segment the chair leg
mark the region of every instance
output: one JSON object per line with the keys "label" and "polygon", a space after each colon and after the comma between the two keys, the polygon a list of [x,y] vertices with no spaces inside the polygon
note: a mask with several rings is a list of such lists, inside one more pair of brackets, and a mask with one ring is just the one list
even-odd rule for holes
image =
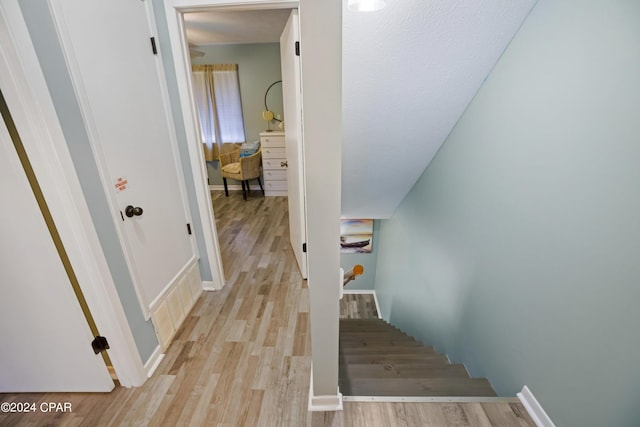
{"label": "chair leg", "polygon": [[261,181],[259,175],[257,178],[258,181],[264,197],[265,193],[265,192]]}
{"label": "chair leg", "polygon": [[246,202],[247,198],[246,187],[247,185],[244,180],[242,182],[241,180],[242,186],[243,196],[243,200],[245,200]]}
{"label": "chair leg", "polygon": [[227,179],[225,178],[223,178],[224,188],[226,197],[230,196],[229,195],[227,183]]}

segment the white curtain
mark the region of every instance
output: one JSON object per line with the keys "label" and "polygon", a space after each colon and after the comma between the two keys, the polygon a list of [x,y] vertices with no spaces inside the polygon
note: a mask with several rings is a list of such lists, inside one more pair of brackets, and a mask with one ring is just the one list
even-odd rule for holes
{"label": "white curtain", "polygon": [[202,141],[204,145],[205,157],[208,161],[215,160],[219,147],[224,143],[236,143],[245,141],[244,127],[237,67],[237,64],[217,64],[213,65],[201,65],[193,66],[192,77],[195,101],[198,111]]}

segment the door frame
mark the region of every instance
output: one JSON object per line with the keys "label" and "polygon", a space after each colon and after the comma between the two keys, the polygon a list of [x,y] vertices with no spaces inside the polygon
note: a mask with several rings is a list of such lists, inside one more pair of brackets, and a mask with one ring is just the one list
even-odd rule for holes
{"label": "door frame", "polygon": [[90,310],[101,333],[109,339],[111,348],[109,354],[120,383],[126,387],[139,386],[145,382],[147,375],[96,232],[69,153],[64,136],[25,22],[17,0],[3,0],[0,4],[0,85],[44,195]]}
{"label": "door frame", "polygon": [[218,290],[224,287],[225,280],[220,247],[213,208],[211,201],[210,190],[207,184],[207,176],[206,163],[198,134],[198,124],[192,92],[192,85],[190,73],[190,61],[188,45],[185,35],[183,13],[218,8],[231,8],[239,10],[291,9],[298,8],[300,2],[288,0],[165,0],[165,11],[182,112],[191,166],[196,192],[197,202],[202,223],[204,238],[207,250],[207,257],[212,268],[213,283],[204,290]]}

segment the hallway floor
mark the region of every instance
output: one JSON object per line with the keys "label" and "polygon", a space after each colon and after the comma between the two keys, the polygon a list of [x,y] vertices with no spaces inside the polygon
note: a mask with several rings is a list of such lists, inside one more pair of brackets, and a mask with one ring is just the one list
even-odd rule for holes
{"label": "hallway floor", "polygon": [[172,426],[183,425],[206,426],[395,426],[534,426],[521,405],[513,402],[482,403],[397,403],[345,402],[342,412],[309,413],[307,409],[311,360],[310,356],[308,287],[301,278],[289,243],[287,217],[287,199],[283,197],[265,197],[254,191],[245,203],[240,192],[232,192],[228,198],[220,191],[212,194],[227,281],[225,288],[217,292],[205,292],[187,318],[157,370],[144,386],[135,389],[117,388],[109,394],[65,393],[0,394],[0,402],[68,402],[72,403],[72,412],[57,413],[0,414],[0,426],[76,425],[87,426]]}

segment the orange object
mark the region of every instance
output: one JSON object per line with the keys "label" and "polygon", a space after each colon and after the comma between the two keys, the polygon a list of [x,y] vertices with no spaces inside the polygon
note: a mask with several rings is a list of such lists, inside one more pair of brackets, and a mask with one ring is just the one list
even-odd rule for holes
{"label": "orange object", "polygon": [[357,275],[362,275],[364,271],[364,267],[363,266],[358,264],[359,265],[354,265],[353,269],[352,270],[354,275],[359,276]]}

